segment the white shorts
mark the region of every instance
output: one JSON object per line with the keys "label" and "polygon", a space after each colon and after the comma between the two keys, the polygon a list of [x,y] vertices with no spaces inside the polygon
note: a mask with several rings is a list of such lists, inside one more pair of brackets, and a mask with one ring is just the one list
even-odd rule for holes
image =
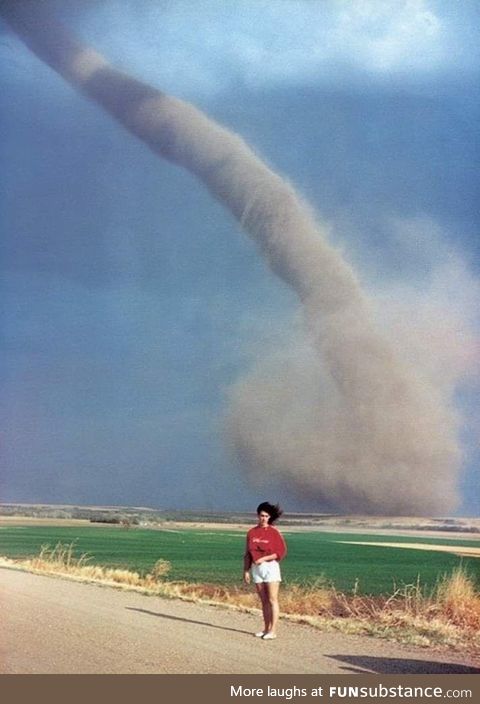
{"label": "white shorts", "polygon": [[271,560],[257,565],[253,564],[251,567],[251,573],[253,581],[256,584],[260,583],[281,582],[281,577],[280,566],[277,560]]}

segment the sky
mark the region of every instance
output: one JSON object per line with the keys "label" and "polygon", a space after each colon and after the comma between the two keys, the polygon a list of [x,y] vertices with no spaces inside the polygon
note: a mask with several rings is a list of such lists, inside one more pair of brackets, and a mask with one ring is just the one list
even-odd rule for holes
{"label": "sky", "polygon": [[[294,335],[299,315],[296,296],[275,277],[233,218],[190,174],[158,158],[37,59],[2,23],[0,27],[0,148],[3,167],[0,183],[1,268],[1,501],[246,510],[265,498],[279,500],[291,511],[303,508],[282,486],[268,486],[269,497],[251,483],[224,430],[231,391],[244,371],[281,347],[285,330]],[[268,164],[288,179],[328,227],[329,238],[352,266],[375,305],[377,321],[404,358],[415,361],[420,373],[440,384],[457,416],[457,435],[462,457],[457,515],[479,515],[479,333],[478,304],[480,285],[479,195],[480,55],[478,3],[417,0],[247,0],[223,1],[83,0],[45,3],[71,29],[120,68],[196,106],[243,137]],[[327,507],[313,500],[307,508],[322,511]]]}

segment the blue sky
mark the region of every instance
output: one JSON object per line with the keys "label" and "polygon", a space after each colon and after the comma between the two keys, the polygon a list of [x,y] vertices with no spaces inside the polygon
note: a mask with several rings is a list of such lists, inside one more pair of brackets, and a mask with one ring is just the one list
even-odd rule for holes
{"label": "blue sky", "polygon": [[[249,509],[257,504],[258,492],[248,484],[237,460],[232,456],[223,426],[229,388],[264,348],[273,347],[298,313],[294,295],[273,276],[235,222],[190,175],[155,157],[97,108],[80,97],[2,26],[0,38],[1,81],[0,148],[4,167],[0,185],[2,244],[2,501],[21,501]],[[458,434],[464,453],[459,514],[478,514],[479,359],[478,282],[480,271],[478,166],[479,160],[479,7],[477,2],[267,0],[227,2],[90,1],[48,3],[64,22],[121,68],[200,107],[215,119],[241,134],[270,164],[288,178],[329,225],[331,241],[341,248],[375,301],[383,328],[422,369],[440,384],[458,411]],[[295,510],[279,487],[277,497]]]}

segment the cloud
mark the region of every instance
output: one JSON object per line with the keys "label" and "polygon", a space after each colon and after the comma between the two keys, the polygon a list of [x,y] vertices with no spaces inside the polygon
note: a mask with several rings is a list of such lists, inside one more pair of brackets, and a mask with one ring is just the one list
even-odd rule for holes
{"label": "cloud", "polygon": [[391,0],[380,2],[376,0],[360,0],[359,2],[347,3],[344,11],[340,13],[334,31],[337,46],[350,53],[351,58],[356,57],[366,70],[382,73],[388,71],[416,69],[422,71],[431,70],[445,60],[444,25],[436,14],[430,10],[425,0],[406,0],[402,2]]}
{"label": "cloud", "polygon": [[[343,431],[337,412],[339,397],[335,379],[318,355],[299,318],[273,322],[262,336],[260,332],[252,345],[253,370],[231,387],[232,414],[228,426],[236,439],[240,433],[249,440],[240,447],[248,459],[249,444],[255,448],[255,462],[250,465],[250,479],[260,487],[265,488],[265,477],[261,470],[262,463],[276,467],[268,475],[269,485],[284,486],[292,470],[312,479],[311,491],[296,497],[305,508],[312,508],[321,496],[327,503],[350,502],[350,510],[357,510],[358,495],[375,499],[387,511],[393,502],[397,511],[404,509],[414,492],[422,496],[423,508],[417,507],[417,511],[432,511],[425,502],[432,501],[435,483],[445,498],[453,496],[453,489],[446,479],[428,471],[427,453],[409,477],[400,463],[392,470],[391,457],[404,451],[404,427],[409,418],[397,414],[403,398],[400,392],[391,408],[376,407],[379,401],[374,398],[370,410],[378,412],[369,438],[350,447],[352,427]],[[423,276],[417,270],[404,272],[402,277],[365,282],[374,310],[375,322],[399,363],[409,369],[418,387],[431,398],[415,419],[415,427],[433,455],[450,453],[456,466],[472,452],[468,435],[460,437],[460,428],[472,431],[479,426],[480,417],[475,404],[462,398],[462,390],[480,389],[480,322],[478,315],[480,284],[461,255],[450,246],[451,236],[431,220],[419,218],[410,220],[391,219],[389,235],[401,256],[418,257],[422,262]],[[341,433],[343,460],[348,463],[348,472],[342,471],[336,459],[336,436]],[[432,419],[443,428],[444,437],[432,441],[429,430]],[[378,453],[385,461],[379,472],[372,470]],[[384,452],[388,429],[393,430],[388,456]],[[290,492],[295,488],[293,482],[288,482]],[[428,485],[428,496],[423,490]]]}
{"label": "cloud", "polygon": [[416,271],[411,276],[406,271],[401,280],[386,282],[375,291],[381,325],[386,328],[397,349],[412,363],[416,363],[424,375],[443,393],[453,399],[453,389],[466,385],[478,384],[480,377],[480,317],[478,313],[478,302],[480,298],[480,281],[474,275],[462,254],[451,245],[453,234],[444,232],[441,227],[428,218],[416,218],[408,220],[393,219],[390,223],[393,246],[400,250],[402,258],[422,263],[423,277]]}
{"label": "cloud", "polygon": [[[460,8],[456,18],[441,5],[437,6],[427,0],[359,0],[311,2],[307,0],[249,0],[228,4],[220,0],[207,0],[199,13],[197,2],[132,4],[111,0],[85,20],[96,44],[102,39],[95,27],[103,26],[104,51],[111,49],[110,56],[137,70],[143,78],[171,90],[210,94],[218,92],[240,81],[253,88],[294,82],[308,84],[340,80],[349,71],[373,79],[388,75],[413,78],[438,71],[452,71],[452,66],[473,61],[465,46],[472,48],[472,31],[468,29],[468,7]],[[478,63],[478,48],[472,52]]]}
{"label": "cloud", "polygon": [[[197,1],[169,2],[127,2],[123,0],[108,0],[101,3],[82,3],[66,2],[58,6],[50,3],[69,26],[76,25],[81,34],[119,66],[136,72],[139,77],[180,96],[214,96],[240,83],[249,88],[262,88],[293,84],[307,85],[344,82],[352,74],[365,80],[414,80],[426,76],[478,69],[479,51],[475,28],[475,10],[468,5],[456,6],[455,13],[449,11],[448,5],[430,0],[327,0],[320,2],[305,0],[246,0],[228,4],[221,0],[204,0],[200,13]],[[27,80],[33,80],[36,71],[35,60],[19,52],[18,43],[5,33],[0,48],[0,58]]]}

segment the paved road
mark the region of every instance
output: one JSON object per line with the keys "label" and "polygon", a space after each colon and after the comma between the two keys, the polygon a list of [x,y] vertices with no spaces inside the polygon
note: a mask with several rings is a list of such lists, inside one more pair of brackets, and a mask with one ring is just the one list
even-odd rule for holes
{"label": "paved road", "polygon": [[251,636],[258,626],[258,617],[222,608],[145,596],[136,593],[0,568],[0,626],[1,632],[0,673],[157,673],[298,674],[302,673],[335,674],[358,672],[391,673],[453,673],[480,672],[473,664],[458,656],[441,655],[418,649],[407,648],[372,638],[321,632],[310,627],[283,621],[277,641],[265,642]]}

